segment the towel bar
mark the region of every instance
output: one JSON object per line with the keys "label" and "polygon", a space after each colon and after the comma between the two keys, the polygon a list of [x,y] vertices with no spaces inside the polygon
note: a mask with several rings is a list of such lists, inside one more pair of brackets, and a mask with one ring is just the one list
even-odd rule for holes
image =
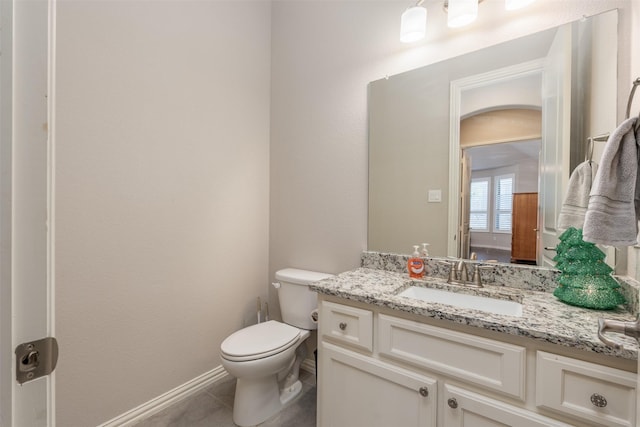
{"label": "towel bar", "polygon": [[605,133],[594,137],[588,137],[587,140],[587,148],[585,157],[585,161],[589,161],[590,162],[592,161],[594,146],[594,142],[606,142],[608,139],[610,134],[609,133]]}
{"label": "towel bar", "polygon": [[629,118],[630,117],[630,113],[633,100],[637,86],[640,85],[640,77],[638,77],[632,84],[632,88],[629,97],[627,105],[626,114],[625,118]]}

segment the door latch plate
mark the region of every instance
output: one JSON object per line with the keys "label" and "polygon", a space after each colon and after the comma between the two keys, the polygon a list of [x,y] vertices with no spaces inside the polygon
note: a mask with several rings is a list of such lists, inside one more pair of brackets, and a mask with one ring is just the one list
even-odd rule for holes
{"label": "door latch plate", "polygon": [[16,381],[20,384],[48,375],[55,369],[58,357],[58,345],[56,339],[52,337],[47,337],[42,339],[18,345],[15,350],[16,362]]}

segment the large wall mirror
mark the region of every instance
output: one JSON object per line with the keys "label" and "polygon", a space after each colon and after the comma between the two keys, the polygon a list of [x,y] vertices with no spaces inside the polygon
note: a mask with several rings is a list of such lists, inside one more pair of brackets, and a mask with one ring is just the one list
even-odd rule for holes
{"label": "large wall mirror", "polygon": [[[586,158],[588,137],[612,131],[616,124],[617,56],[617,11],[612,11],[369,83],[369,185],[368,250],[405,254],[411,252],[413,245],[428,243],[431,256],[467,257],[474,251],[481,260],[548,265],[553,254],[545,257],[543,247],[555,245],[555,225],[571,171]],[[525,211],[530,230],[523,243],[518,240]],[[594,158],[603,149],[598,146]],[[519,253],[523,246],[529,253]]]}

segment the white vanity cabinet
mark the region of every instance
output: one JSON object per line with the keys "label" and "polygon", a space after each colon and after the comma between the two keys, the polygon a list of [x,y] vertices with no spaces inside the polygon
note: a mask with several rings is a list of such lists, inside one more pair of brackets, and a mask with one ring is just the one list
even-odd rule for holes
{"label": "white vanity cabinet", "polygon": [[516,427],[571,426],[635,426],[635,374],[518,345],[416,321],[391,311],[334,298],[321,297],[319,304],[318,427],[365,427],[374,426],[467,427],[512,426]]}

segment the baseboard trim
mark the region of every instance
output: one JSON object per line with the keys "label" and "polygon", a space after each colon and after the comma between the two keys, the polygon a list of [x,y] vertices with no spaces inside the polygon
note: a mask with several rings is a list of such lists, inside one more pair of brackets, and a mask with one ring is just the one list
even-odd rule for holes
{"label": "baseboard trim", "polygon": [[301,363],[300,367],[301,369],[306,371],[314,375],[316,374],[316,365],[314,359],[306,359]]}
{"label": "baseboard trim", "polygon": [[[221,365],[169,391],[98,426],[99,427],[129,427],[149,417],[203,389],[229,375]],[[316,371],[315,359],[305,359],[301,365],[301,369],[315,375]]]}
{"label": "baseboard trim", "polygon": [[201,375],[129,411],[106,422],[97,427],[128,427],[172,405],[205,388],[221,379],[225,378],[228,374],[221,365]]}

